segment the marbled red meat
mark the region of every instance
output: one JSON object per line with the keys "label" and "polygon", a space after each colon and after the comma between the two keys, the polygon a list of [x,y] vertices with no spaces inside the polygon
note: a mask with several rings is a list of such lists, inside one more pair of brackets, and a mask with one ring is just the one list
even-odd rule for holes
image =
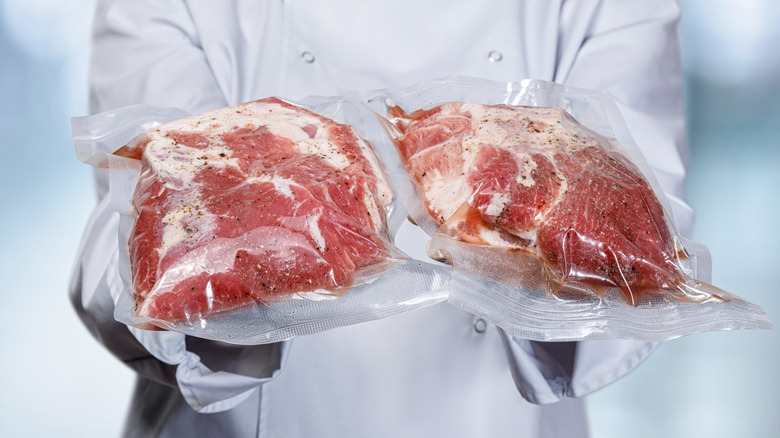
{"label": "marbled red meat", "polygon": [[396,107],[391,110],[391,116],[402,133],[396,143],[430,216],[440,225],[439,233],[464,242],[524,251],[540,259],[553,289],[580,284],[595,290],[606,287],[620,288],[629,303],[635,304],[641,293],[675,288],[683,279],[677,267],[674,241],[659,201],[641,172],[606,139],[580,125],[562,109],[450,103],[408,114]]}
{"label": "marbled red meat", "polygon": [[133,150],[124,149],[123,154],[142,153],[142,169],[133,200],[139,216],[128,240],[137,316],[163,321],[197,320],[203,316],[256,302],[267,302],[301,292],[336,294],[351,286],[356,275],[366,267],[378,265],[401,255],[386,241],[385,214],[393,196],[369,145],[357,136],[351,128],[274,98],[268,98],[168,123],[147,132]]}

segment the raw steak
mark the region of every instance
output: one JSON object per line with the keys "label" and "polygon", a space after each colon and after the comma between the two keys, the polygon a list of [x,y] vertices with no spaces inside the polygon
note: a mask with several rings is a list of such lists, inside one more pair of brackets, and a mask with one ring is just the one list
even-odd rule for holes
{"label": "raw steak", "polygon": [[368,144],[358,137],[351,128],[279,100],[268,98],[171,122],[148,131],[137,144],[123,148],[118,154],[142,158],[142,170],[133,199],[139,217],[128,241],[137,315],[163,321],[196,320],[202,316],[256,302],[266,302],[300,292],[340,293],[350,286],[361,269],[381,264],[399,255],[385,237],[385,214],[393,195]]}
{"label": "raw steak", "polygon": [[403,135],[396,141],[406,166],[420,190],[421,197],[430,215],[441,227],[438,232],[461,241],[530,252],[541,261],[553,287],[582,284],[592,290],[607,287],[619,287],[629,303],[635,304],[640,293],[674,288],[683,280],[675,262],[675,246],[662,208],[645,178],[629,160],[615,150],[607,139],[581,126],[563,110],[556,108],[493,106],[464,103],[451,103],[407,114],[395,106],[390,114]]}

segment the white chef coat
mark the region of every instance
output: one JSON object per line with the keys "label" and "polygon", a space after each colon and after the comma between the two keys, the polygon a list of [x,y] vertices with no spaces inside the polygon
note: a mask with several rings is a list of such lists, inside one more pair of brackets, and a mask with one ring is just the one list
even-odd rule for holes
{"label": "white chef coat", "polygon": [[[195,113],[272,95],[294,100],[310,95],[333,95],[338,87],[359,90],[409,85],[420,80],[459,74],[503,81],[536,78],[605,91],[614,97],[630,129],[671,201],[678,228],[686,234],[693,216],[684,202],[685,150],[680,64],[676,30],[679,8],[673,0],[596,0],[370,1],[331,0],[207,1],[112,0],[99,2],[95,18],[90,84],[92,113],[137,103],[179,107]],[[115,355],[140,374],[125,429],[125,436],[404,437],[576,437],[589,435],[581,397],[617,379],[640,363],[655,348],[653,343],[615,340],[572,343],[540,343],[509,337],[497,328],[445,303],[383,320],[349,326],[276,344],[244,347],[191,338],[175,333],[131,330],[113,320],[114,303],[119,289],[117,219],[107,203],[105,179],[98,177],[100,201],[88,223],[71,283],[71,299],[85,325]],[[419,244],[428,238],[408,223],[400,229],[397,244],[413,256],[425,257]]]}

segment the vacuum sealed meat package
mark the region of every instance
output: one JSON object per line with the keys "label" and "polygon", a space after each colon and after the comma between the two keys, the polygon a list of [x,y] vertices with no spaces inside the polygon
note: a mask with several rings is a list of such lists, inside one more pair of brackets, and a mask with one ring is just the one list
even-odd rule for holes
{"label": "vacuum sealed meat package", "polygon": [[[390,183],[370,144],[357,135],[353,128],[298,105],[275,98],[267,98],[184,118],[175,110],[133,107],[74,121],[77,151],[84,162],[110,169],[112,202],[124,213],[120,239],[127,258],[123,274],[127,288],[115,307],[117,319],[135,327],[172,329],[197,336],[245,344],[269,342],[390,315],[445,300],[447,275],[409,258],[392,244],[391,214],[403,214]],[[339,101],[323,99],[311,104],[317,109],[338,113]]]}
{"label": "vacuum sealed meat package", "polygon": [[[661,340],[707,330],[772,327],[761,308],[704,282],[709,278],[708,252],[704,246],[684,239],[676,230],[667,200],[652,178],[652,171],[629,135],[614,104],[606,95],[540,81],[497,83],[466,78],[425,82],[404,90],[381,90],[361,97],[384,121],[383,125],[397,151],[394,175],[404,187],[404,198],[413,220],[432,236],[427,248],[428,256],[451,264],[457,273],[450,289],[450,302],[492,321],[515,336],[539,340],[570,340],[610,338]],[[380,137],[378,128],[369,137]]]}
{"label": "vacuum sealed meat package", "polygon": [[[450,103],[409,114],[396,107],[391,107],[391,115],[403,134],[398,141],[399,150],[417,186],[428,213],[439,225],[437,234],[457,241],[506,249],[508,259],[514,251],[535,258],[540,264],[539,270],[547,274],[549,286],[559,292],[570,289],[587,291],[598,286],[618,288],[630,304],[637,304],[644,294],[681,287],[685,284],[676,266],[677,251],[661,206],[640,171],[621,154],[612,149],[609,141],[579,124],[561,108]],[[428,251],[442,258],[450,258],[448,249],[433,244]]]}

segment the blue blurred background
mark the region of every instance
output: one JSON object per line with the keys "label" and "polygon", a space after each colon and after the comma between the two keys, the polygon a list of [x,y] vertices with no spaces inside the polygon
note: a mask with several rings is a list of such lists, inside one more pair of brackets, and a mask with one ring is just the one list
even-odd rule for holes
{"label": "blue blurred background", "polygon": [[[69,275],[82,230],[94,202],[90,169],[76,160],[71,143],[69,117],[86,114],[86,66],[89,28],[94,0],[2,0],[0,6],[0,203],[3,209],[0,219],[0,278],[7,280],[0,308],[0,436],[118,437],[129,400],[133,377],[131,372],[105,352],[80,324],[66,296]],[[686,73],[690,147],[689,200],[698,213],[693,238],[710,246],[714,263],[713,283],[763,306],[776,325],[780,319],[780,300],[775,273],[780,263],[780,201],[780,25],[780,2],[769,0],[684,0],[680,27]],[[775,330],[720,332],[695,335],[663,343],[647,361],[623,379],[587,398],[593,437],[780,437],[780,333]]]}

